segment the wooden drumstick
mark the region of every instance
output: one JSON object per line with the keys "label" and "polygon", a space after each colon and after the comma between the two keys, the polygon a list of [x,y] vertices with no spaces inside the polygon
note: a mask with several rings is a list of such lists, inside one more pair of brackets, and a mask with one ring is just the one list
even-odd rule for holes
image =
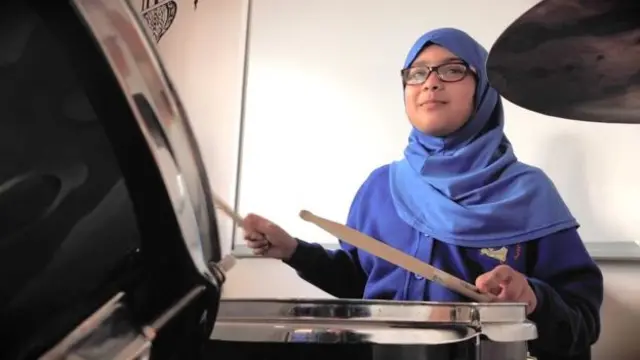
{"label": "wooden drumstick", "polygon": [[386,244],[356,230],[324,218],[317,216],[306,210],[302,210],[299,215],[304,220],[312,223],[342,240],[356,247],[406,270],[418,274],[431,281],[437,282],[450,289],[479,302],[489,302],[493,299],[493,295],[482,293],[473,285],[404,253]]}
{"label": "wooden drumstick", "polygon": [[228,216],[240,227],[243,227],[244,219],[243,217],[233,210],[233,208],[217,195],[213,194],[214,204]]}

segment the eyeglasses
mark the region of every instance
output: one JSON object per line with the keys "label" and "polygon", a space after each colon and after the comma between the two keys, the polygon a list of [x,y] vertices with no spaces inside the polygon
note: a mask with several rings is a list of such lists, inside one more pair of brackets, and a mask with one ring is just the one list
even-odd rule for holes
{"label": "eyeglasses", "polygon": [[405,85],[420,85],[424,83],[432,72],[434,72],[442,82],[457,82],[462,80],[468,74],[469,70],[468,66],[463,63],[447,63],[437,66],[417,66],[403,69],[401,72],[402,79]]}

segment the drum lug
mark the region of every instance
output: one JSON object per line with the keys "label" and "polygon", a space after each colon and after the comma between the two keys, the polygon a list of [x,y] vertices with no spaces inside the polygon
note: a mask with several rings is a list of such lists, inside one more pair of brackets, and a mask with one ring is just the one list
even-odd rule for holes
{"label": "drum lug", "polygon": [[213,282],[216,287],[221,288],[226,281],[226,274],[229,270],[235,266],[236,260],[234,256],[230,255],[226,255],[222,260],[217,263],[213,262],[208,262],[208,268],[215,279],[208,279]]}
{"label": "drum lug", "polygon": [[480,329],[482,325],[481,321],[480,310],[475,307],[471,309],[470,320],[471,318],[471,326],[477,329]]}

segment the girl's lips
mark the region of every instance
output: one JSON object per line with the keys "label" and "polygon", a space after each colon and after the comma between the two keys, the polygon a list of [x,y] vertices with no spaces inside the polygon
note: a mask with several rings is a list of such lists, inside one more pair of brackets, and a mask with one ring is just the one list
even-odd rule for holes
{"label": "girl's lips", "polygon": [[446,104],[447,102],[436,100],[428,100],[423,103],[420,106],[427,109],[435,109],[440,107]]}

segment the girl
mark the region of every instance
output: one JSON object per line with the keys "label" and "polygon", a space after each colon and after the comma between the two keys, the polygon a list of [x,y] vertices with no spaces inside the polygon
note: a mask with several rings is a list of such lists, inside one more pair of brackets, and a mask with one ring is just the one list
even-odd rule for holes
{"label": "girl", "polygon": [[[425,33],[411,48],[401,71],[406,112],[413,128],[402,160],[375,169],[364,182],[354,198],[347,221],[347,225],[476,285],[482,291],[493,293],[501,301],[526,303],[529,318],[537,324],[539,337],[530,343],[530,353],[540,359],[590,359],[590,346],[597,340],[600,330],[599,310],[603,299],[603,279],[600,271],[587,252],[577,231],[578,225],[549,178],[539,169],[519,162],[503,130],[503,108],[499,94],[489,85],[485,71],[487,51],[466,33],[456,29],[444,28]],[[281,259],[298,271],[303,279],[337,297],[452,302],[469,300],[441,286],[343,243],[338,251],[327,251],[319,245],[295,239],[278,226],[258,215],[248,215],[244,221],[246,242],[256,254]]]}

